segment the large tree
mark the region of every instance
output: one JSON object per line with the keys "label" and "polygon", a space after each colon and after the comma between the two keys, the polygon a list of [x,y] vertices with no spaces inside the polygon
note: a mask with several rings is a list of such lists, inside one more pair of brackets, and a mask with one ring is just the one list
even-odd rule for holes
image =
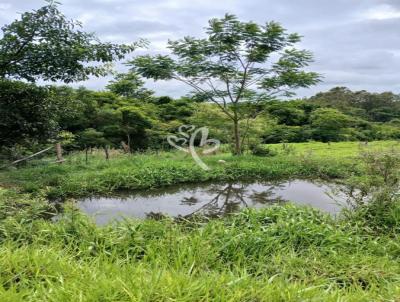
{"label": "large tree", "polygon": [[343,135],[342,130],[350,126],[355,123],[354,119],[349,116],[344,114],[337,109],[327,108],[319,108],[312,113],[310,117],[311,124],[313,128],[313,132],[314,138],[320,141],[326,142],[333,141],[339,141],[343,139]]}
{"label": "large tree", "polygon": [[59,115],[63,113],[64,100],[56,96],[50,87],[39,87],[35,85],[16,81],[0,80],[0,149],[12,146],[18,144],[31,143],[32,141],[43,142],[50,137],[54,137],[58,129],[57,120]]}
{"label": "large tree", "polygon": [[108,90],[118,95],[122,96],[126,98],[131,98],[141,100],[149,100],[152,96],[154,92],[144,87],[145,82],[140,78],[140,76],[134,73],[129,73],[125,74],[121,73],[116,75],[114,80],[110,81],[110,82],[106,87]]}
{"label": "large tree", "polygon": [[131,61],[132,69],[146,78],[157,80],[178,80],[190,86],[199,97],[215,103],[232,121],[236,155],[242,153],[240,122],[254,117],[257,112],[257,104],[275,97],[292,95],[291,89],[302,87],[307,87],[316,83],[319,79],[318,74],[302,70],[313,60],[310,52],[293,48],[302,38],[297,34],[289,34],[282,26],[275,22],[270,22],[263,25],[259,25],[253,22],[241,22],[233,15],[226,14],[224,18],[210,20],[206,33],[208,38],[200,38],[186,37],[180,40],[167,42],[173,56],[164,55],[150,56],[140,56]]}
{"label": "large tree", "polygon": [[47,5],[35,11],[23,13],[20,18],[2,28],[3,35],[0,41],[0,78],[24,79],[32,82],[39,78],[48,81],[58,81],[69,82],[85,80],[91,75],[102,76],[106,74],[109,68],[107,64],[117,59],[122,59],[127,54],[133,51],[136,45],[122,45],[100,42],[94,34],[81,31],[81,26],[79,22],[67,19],[59,10],[57,4],[49,0]]}

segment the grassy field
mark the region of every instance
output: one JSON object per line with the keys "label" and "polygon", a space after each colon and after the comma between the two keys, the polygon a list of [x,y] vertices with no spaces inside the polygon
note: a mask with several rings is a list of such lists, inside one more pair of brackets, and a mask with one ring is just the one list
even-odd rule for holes
{"label": "grassy field", "polygon": [[[71,155],[63,165],[44,165],[39,162],[17,170],[3,171],[0,178],[0,301],[400,301],[400,207],[398,202],[378,215],[367,215],[363,212],[345,213],[336,220],[315,210],[291,205],[271,207],[260,211],[248,210],[219,220],[175,221],[171,219],[155,220],[130,220],[99,228],[67,202],[62,218],[56,221],[47,219],[56,210],[46,197],[71,197],[97,193],[108,193],[114,190],[152,187],[185,182],[247,178],[278,179],[298,177],[346,179],[353,175],[363,175],[364,169],[358,158],[360,151],[400,148],[397,142],[378,142],[369,144],[349,143],[323,144],[319,143],[295,144],[285,150],[282,145],[270,146],[278,151],[278,156],[268,158],[251,156],[235,157],[225,153],[204,158],[212,170],[204,171],[194,165],[191,159],[178,153],[149,154],[128,156],[115,154],[108,163],[98,154],[94,154],[86,165],[82,154]],[[226,164],[218,163],[222,158]]]}

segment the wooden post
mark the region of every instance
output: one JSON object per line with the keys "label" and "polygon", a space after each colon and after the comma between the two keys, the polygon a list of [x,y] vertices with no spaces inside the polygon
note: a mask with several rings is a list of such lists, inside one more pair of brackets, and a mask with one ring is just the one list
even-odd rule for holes
{"label": "wooden post", "polygon": [[109,150],[107,145],[105,145],[104,148],[106,159],[107,160],[109,160]]}
{"label": "wooden post", "polygon": [[64,160],[62,156],[62,150],[61,143],[57,142],[59,143],[56,143],[55,145],[57,160],[57,161],[60,165]]}
{"label": "wooden post", "polygon": [[131,137],[129,133],[127,135],[127,146],[130,154],[131,152],[132,154],[131,143]]}
{"label": "wooden post", "polygon": [[87,166],[88,163],[88,147],[85,147],[85,162]]}
{"label": "wooden post", "polygon": [[130,151],[128,145],[123,141],[122,140],[121,144],[125,153],[129,153]]}

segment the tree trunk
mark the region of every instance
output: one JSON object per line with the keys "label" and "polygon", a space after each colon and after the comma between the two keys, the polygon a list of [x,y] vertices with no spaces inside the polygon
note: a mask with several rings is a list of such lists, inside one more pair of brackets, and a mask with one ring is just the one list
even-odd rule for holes
{"label": "tree trunk", "polygon": [[131,144],[131,138],[129,132],[127,135],[127,146],[128,144],[129,153],[132,153]]}
{"label": "tree trunk", "polygon": [[234,154],[237,155],[241,155],[242,152],[241,147],[240,133],[239,124],[238,120],[234,120],[234,133],[235,147]]}
{"label": "tree trunk", "polygon": [[87,147],[85,149],[85,163],[88,164],[88,151],[89,151]]}
{"label": "tree trunk", "polygon": [[55,145],[57,160],[57,161],[60,165],[64,160],[62,156],[62,150],[61,143],[56,143]]}
{"label": "tree trunk", "polygon": [[124,151],[124,153],[129,153],[129,148],[127,144],[123,141],[121,141],[121,145]]}
{"label": "tree trunk", "polygon": [[106,160],[109,160],[109,150],[107,145],[105,146],[104,147],[104,148]]}

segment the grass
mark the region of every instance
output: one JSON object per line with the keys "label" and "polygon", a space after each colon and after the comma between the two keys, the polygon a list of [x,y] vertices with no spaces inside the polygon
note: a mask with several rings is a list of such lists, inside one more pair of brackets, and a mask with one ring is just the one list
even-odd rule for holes
{"label": "grass", "polygon": [[[285,151],[280,144],[271,147],[278,150],[278,156],[269,158],[248,155],[241,157],[235,157],[227,153],[202,158],[212,169],[206,172],[197,166],[190,156],[177,152],[165,152],[158,154],[124,155],[116,155],[109,161],[104,160],[101,153],[96,153],[90,157],[89,164],[85,164],[84,155],[80,153],[69,156],[66,163],[62,165],[45,165],[29,166],[23,169],[13,170],[0,173],[0,183],[8,187],[20,187],[27,192],[34,192],[40,190],[45,190],[50,198],[69,197],[75,197],[96,194],[107,194],[116,190],[126,190],[165,186],[178,183],[199,182],[213,180],[232,180],[248,178],[270,180],[290,178],[345,178],[350,174],[359,172],[355,159],[361,150],[371,150],[390,148],[400,148],[396,141],[372,142],[367,146],[354,142],[345,142],[328,144],[318,143],[289,144],[290,148]],[[223,159],[225,164],[218,163]]]}
{"label": "grass", "polygon": [[[142,188],[186,182],[256,177],[266,179],[301,177],[347,178],[355,174],[364,174],[356,155],[362,150],[397,148],[397,142],[378,142],[365,146],[355,143],[319,144],[295,144],[287,152],[281,145],[271,146],[279,151],[277,157],[267,158],[250,156],[236,157],[224,154],[204,158],[213,170],[204,171],[193,164],[191,158],[175,153],[151,154],[130,156],[116,155],[108,163],[97,154],[92,156],[87,166],[81,154],[70,156],[65,165],[47,165],[33,164],[22,169],[6,171],[0,174],[0,245],[0,301],[397,301],[400,296],[400,207],[397,203],[382,215],[366,217],[362,212],[350,213],[336,220],[311,208],[290,205],[270,207],[259,211],[249,209],[219,220],[175,221],[167,218],[162,220],[128,220],[100,228],[67,202],[63,215],[56,221],[47,219],[55,209],[46,197],[62,197],[86,195],[94,192],[105,193],[124,188]],[[225,165],[217,162],[221,159],[226,160]]]}
{"label": "grass", "polygon": [[75,210],[69,209],[56,224],[42,219],[21,220],[12,215],[3,219],[0,224],[0,293],[1,301],[238,301],[392,301],[400,295],[400,245],[397,231],[376,236],[359,227],[356,221],[335,220],[309,208],[289,206],[273,207],[261,211],[247,210],[224,219],[205,222],[175,222],[170,219],[120,222],[116,225],[99,228]]}

